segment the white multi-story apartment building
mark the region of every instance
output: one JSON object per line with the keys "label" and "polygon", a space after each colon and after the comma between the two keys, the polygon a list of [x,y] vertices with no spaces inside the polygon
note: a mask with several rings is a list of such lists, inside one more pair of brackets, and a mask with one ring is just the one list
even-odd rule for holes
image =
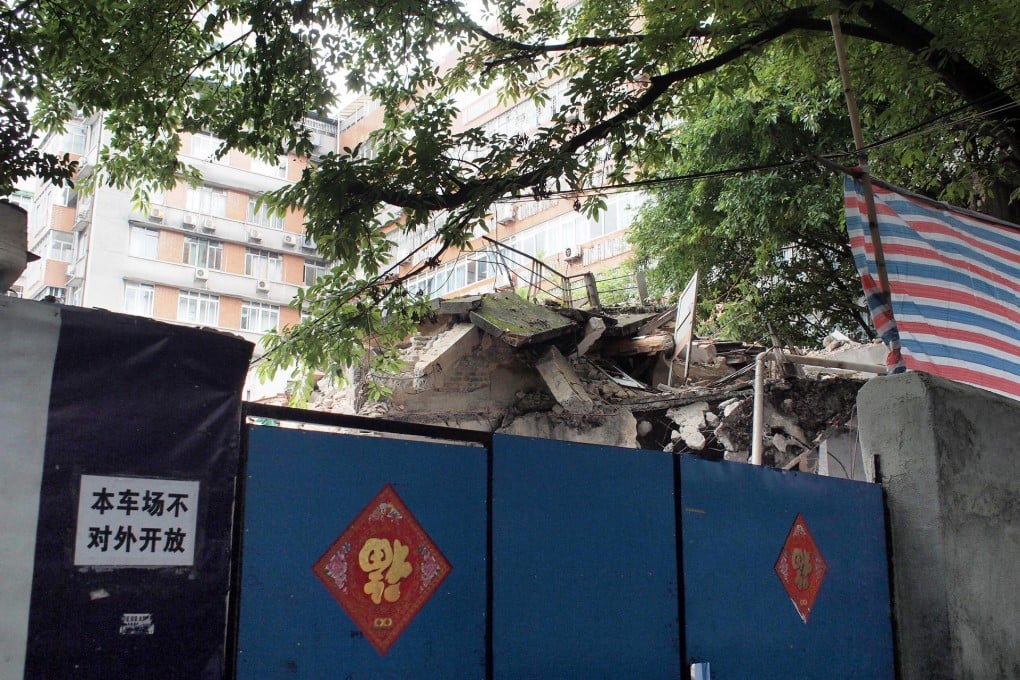
{"label": "white multi-story apartment building", "polygon": [[[402,275],[411,274],[406,287],[435,297],[484,292],[507,282],[499,273],[508,259],[499,255],[485,236],[541,261],[571,279],[587,272],[599,272],[620,266],[631,252],[626,233],[645,198],[641,192],[629,191],[606,195],[607,209],[595,220],[575,211],[573,199],[557,198],[537,201],[525,199],[509,200],[495,203],[486,233],[476,233],[471,252],[446,251],[435,269],[412,273],[439,250],[437,244],[425,245],[434,235],[444,216],[437,214],[431,229],[405,235],[396,228],[390,236],[397,244],[391,262],[402,262],[399,270]],[[460,130],[480,126],[488,131],[511,135],[532,133],[548,121],[565,96],[568,81],[562,80],[547,87],[548,101],[540,106],[528,99],[510,106],[500,105],[494,92],[485,93],[465,103],[458,125]],[[367,99],[359,99],[340,112],[340,148],[353,147],[368,140],[370,133],[381,125],[383,110]],[[518,256],[517,264],[527,268]]]}
{"label": "white multi-story apartment building", "polygon": [[[20,282],[24,298],[54,298],[66,304],[103,308],[167,321],[225,330],[255,341],[267,330],[299,321],[299,311],[288,306],[299,287],[311,284],[326,268],[305,236],[302,215],[296,211],[280,217],[257,205],[258,196],[297,180],[309,160],[292,156],[281,157],[277,164],[268,164],[233,151],[219,161],[213,158],[220,141],[208,134],[183,135],[181,159],[202,171],[203,185],[194,188],[181,181],[173,190],[151,197],[150,206],[142,212],[132,207],[131,192],[96,183],[91,193],[45,183],[38,188],[29,216],[29,250],[42,258],[29,265]],[[70,124],[65,135],[49,135],[41,145],[47,151],[70,154],[79,161],[76,189],[96,181],[91,172],[104,136],[102,115]],[[306,119],[320,152],[336,148],[336,122]]]}

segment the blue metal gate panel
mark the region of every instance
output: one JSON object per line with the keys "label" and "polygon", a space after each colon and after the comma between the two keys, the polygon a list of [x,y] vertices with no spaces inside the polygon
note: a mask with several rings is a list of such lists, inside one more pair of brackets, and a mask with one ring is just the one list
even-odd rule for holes
{"label": "blue metal gate panel", "polygon": [[[890,606],[882,492],[880,486],[730,463],[712,462],[686,456],[681,461],[681,517],[687,663],[710,662],[712,680],[846,678],[894,678]],[[798,513],[802,516],[828,566],[808,621],[803,622],[774,568]]]}
{"label": "blue metal gate panel", "polygon": [[673,460],[669,454],[497,435],[494,440],[493,483],[493,650],[494,678],[508,680],[582,678],[679,678],[680,671]]}
{"label": "blue metal gate panel", "polygon": [[[401,679],[408,678],[481,678],[485,675],[487,459],[485,448],[373,437],[346,436],[257,426],[249,430],[247,481],[237,678],[257,680],[280,677]],[[377,652],[313,573],[312,566],[386,484],[390,484],[453,567],[449,575],[384,657]]]}

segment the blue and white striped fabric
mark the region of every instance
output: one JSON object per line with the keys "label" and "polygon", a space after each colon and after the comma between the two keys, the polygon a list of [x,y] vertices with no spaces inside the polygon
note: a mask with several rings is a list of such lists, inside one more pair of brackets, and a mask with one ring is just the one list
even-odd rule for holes
{"label": "blue and white striped fabric", "polygon": [[876,329],[890,348],[889,367],[895,371],[896,366],[931,373],[1020,400],[1020,227],[938,203],[874,181],[876,210],[891,290],[892,315],[886,306],[881,293],[862,184],[849,176],[845,183],[845,210],[850,241]]}

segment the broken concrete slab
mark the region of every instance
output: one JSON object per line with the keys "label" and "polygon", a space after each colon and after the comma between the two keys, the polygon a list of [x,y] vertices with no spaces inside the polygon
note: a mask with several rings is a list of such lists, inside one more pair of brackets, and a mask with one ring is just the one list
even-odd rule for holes
{"label": "broken concrete slab", "polygon": [[550,346],[536,364],[536,368],[559,405],[567,412],[575,414],[582,414],[589,413],[594,409],[594,404],[581,381],[564,356],[555,346]]}
{"label": "broken concrete slab", "polygon": [[482,296],[476,295],[446,300],[437,300],[433,301],[433,308],[438,314],[455,316],[460,315],[465,315],[479,308],[482,303]]}
{"label": "broken concrete slab", "polygon": [[479,307],[469,313],[471,321],[484,331],[513,347],[524,347],[543,343],[563,336],[571,332],[577,326],[574,322],[541,305],[534,304],[523,299],[511,292],[504,292],[484,297]]}
{"label": "broken concrete slab", "polygon": [[637,422],[633,415],[624,408],[601,413],[597,416],[577,417],[556,417],[540,412],[530,413],[516,417],[506,426],[499,429],[501,433],[545,439],[553,439],[627,448],[638,448],[637,439]]}
{"label": "broken concrete slab", "polygon": [[477,327],[470,323],[460,323],[436,337],[430,346],[422,352],[414,367],[414,378],[416,382],[420,381],[424,383],[426,378],[431,378],[431,384],[436,387],[442,387],[444,373],[450,371],[454,365],[472,351],[479,343],[479,336]]}
{"label": "broken concrete slab", "polygon": [[577,352],[578,356],[584,356],[593,345],[603,335],[606,330],[606,324],[601,318],[593,317],[587,321],[584,338],[577,344]]}
{"label": "broken concrete slab", "polygon": [[676,305],[674,305],[643,324],[634,334],[637,335],[647,335],[657,330],[661,327],[675,318]]}
{"label": "broken concrete slab", "polygon": [[610,325],[607,329],[606,337],[621,337],[646,334],[651,331],[644,333],[639,332],[645,324],[659,316],[655,313],[626,313],[613,316],[616,321],[615,325]]}

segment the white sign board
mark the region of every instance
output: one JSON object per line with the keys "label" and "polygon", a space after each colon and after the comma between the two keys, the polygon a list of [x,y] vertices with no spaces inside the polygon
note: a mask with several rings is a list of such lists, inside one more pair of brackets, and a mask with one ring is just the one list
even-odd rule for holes
{"label": "white sign board", "polygon": [[[697,270],[678,299],[674,336],[674,347],[673,362],[677,359],[681,353],[685,353],[684,376],[685,381],[689,371],[691,346],[694,334],[696,315],[699,272]],[[673,372],[671,368],[667,384],[671,386]]]}
{"label": "white sign board", "polygon": [[125,567],[192,566],[194,562],[196,521],[199,499],[199,481],[81,475],[75,543],[74,566],[114,566]]}

